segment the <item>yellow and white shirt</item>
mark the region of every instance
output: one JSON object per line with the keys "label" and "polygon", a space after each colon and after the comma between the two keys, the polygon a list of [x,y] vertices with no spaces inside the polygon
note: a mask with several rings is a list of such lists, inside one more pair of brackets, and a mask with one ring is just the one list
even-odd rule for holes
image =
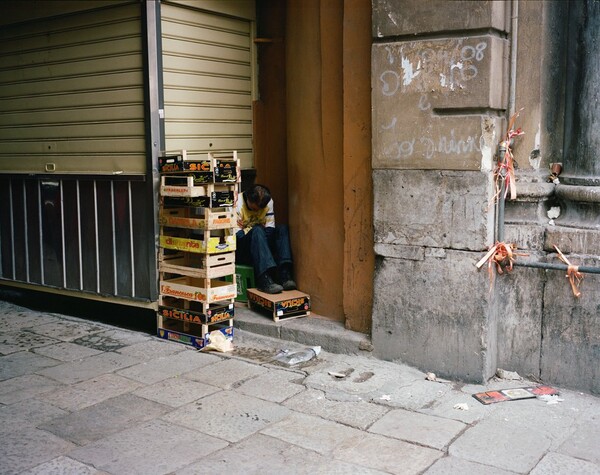
{"label": "yellow and white shirt", "polygon": [[266,207],[255,211],[251,210],[247,207],[242,192],[238,197],[236,205],[238,231],[243,230],[246,235],[254,226],[259,225],[274,228],[275,226],[274,203],[271,198]]}

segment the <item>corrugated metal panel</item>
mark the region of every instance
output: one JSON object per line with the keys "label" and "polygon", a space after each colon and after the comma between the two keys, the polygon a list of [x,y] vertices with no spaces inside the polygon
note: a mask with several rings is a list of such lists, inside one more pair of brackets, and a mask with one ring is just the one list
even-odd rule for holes
{"label": "corrugated metal panel", "polygon": [[[202,155],[209,151],[226,151],[237,150],[243,168],[253,167],[252,131],[253,52],[252,47],[252,25],[250,21],[163,3],[161,12],[166,149],[172,151],[186,149],[190,155]],[[193,5],[201,7],[205,2],[199,1]]]}
{"label": "corrugated metal panel", "polygon": [[140,4],[137,2],[40,21],[4,26],[0,32],[0,172],[46,172],[48,163],[54,164],[57,173],[99,174],[144,174],[146,170],[143,91],[143,76]]}

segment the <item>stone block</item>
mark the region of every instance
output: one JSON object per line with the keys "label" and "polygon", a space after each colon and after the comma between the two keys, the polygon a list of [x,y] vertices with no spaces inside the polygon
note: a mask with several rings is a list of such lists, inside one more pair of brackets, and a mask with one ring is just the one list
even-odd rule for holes
{"label": "stone block", "polygon": [[[545,237],[545,241],[543,247],[545,251],[555,252],[554,245],[558,246],[561,251],[566,254],[574,253],[600,256],[600,231],[596,230],[579,229],[567,227],[557,226],[548,228]],[[589,265],[598,266],[598,259],[596,262]]]}
{"label": "stone block", "polygon": [[461,0],[450,2],[443,0],[429,0],[425,2],[418,0],[373,0],[373,8],[372,33],[374,38],[381,38],[389,36],[410,35],[422,33],[434,33],[440,31],[449,31],[490,28],[507,32],[510,27],[510,8],[508,3],[492,1],[480,1],[476,2]]}
{"label": "stone block", "polygon": [[[542,378],[549,383],[566,387],[576,388],[593,393],[600,393],[600,321],[600,274],[585,274],[580,286],[581,295],[578,299],[574,296],[565,271],[546,271],[546,282],[544,296],[544,309],[541,372]],[[597,260],[580,260],[575,264],[597,266]]]}
{"label": "stone block", "polygon": [[223,391],[203,398],[193,403],[182,407],[162,418],[175,424],[193,429],[229,442],[237,442],[284,419],[290,414],[290,410],[276,403],[262,400],[231,391]]}
{"label": "stone block", "polygon": [[593,474],[600,473],[600,466],[586,461],[560,454],[554,453],[547,453],[530,473],[530,475],[554,475],[559,473],[586,474]]}
{"label": "stone block", "polygon": [[498,367],[508,370],[517,372],[522,376],[533,375],[539,378],[542,334],[542,322],[544,282],[544,271],[537,268],[515,267],[511,273],[495,276],[495,289],[497,293],[498,319]]}
{"label": "stone block", "polygon": [[478,272],[475,265],[482,254],[448,250],[446,259],[428,258],[422,261],[410,261],[386,258],[381,261],[375,276],[375,286],[373,324],[373,341],[376,356],[388,360],[398,360],[441,376],[476,382],[486,381],[495,372],[495,325],[489,305],[490,298],[487,272]]}
{"label": "stone block", "polygon": [[313,389],[309,389],[289,399],[285,403],[286,406],[296,411],[317,416],[352,427],[362,430],[365,430],[386,413],[389,409],[380,405],[368,402],[363,399],[354,401],[343,398],[337,399],[323,391]]}
{"label": "stone block", "polygon": [[40,425],[40,428],[79,445],[86,445],[114,434],[145,421],[159,417],[171,408],[130,394],[124,394],[57,418]]}
{"label": "stone block", "polygon": [[395,168],[469,170],[491,169],[492,156],[504,132],[502,119],[482,113],[472,114],[471,110],[501,109],[505,107],[506,98],[507,44],[505,40],[490,36],[426,40],[374,45],[372,50],[373,156],[373,168]]}
{"label": "stone block", "polygon": [[461,422],[429,415],[420,414],[415,412],[397,409],[389,412],[371,426],[369,432],[375,433],[438,449],[444,449],[458,434],[464,430],[467,426]]}
{"label": "stone block", "polygon": [[[545,237],[546,229],[550,229],[545,226],[532,224],[526,224],[505,224],[504,231],[504,242],[513,244],[517,246],[517,251],[532,254],[532,252],[539,251],[543,249]],[[517,262],[523,260],[517,256]]]}
{"label": "stone block", "polygon": [[211,453],[225,448],[228,444],[222,440],[176,425],[159,420],[154,420],[143,424],[135,426],[72,451],[69,456],[86,463],[91,464],[100,470],[110,473],[174,473],[192,463],[199,461]]}
{"label": "stone block", "polygon": [[[376,250],[380,255],[415,259],[423,257],[414,246],[423,246],[437,248],[453,248],[479,251],[487,248],[493,240],[493,216],[488,208],[491,198],[492,189],[485,175],[480,173],[461,172],[461,176],[446,176],[438,172],[409,170],[375,170],[373,174],[374,188],[380,191],[374,195],[374,229]],[[400,246],[397,250],[388,245]]]}

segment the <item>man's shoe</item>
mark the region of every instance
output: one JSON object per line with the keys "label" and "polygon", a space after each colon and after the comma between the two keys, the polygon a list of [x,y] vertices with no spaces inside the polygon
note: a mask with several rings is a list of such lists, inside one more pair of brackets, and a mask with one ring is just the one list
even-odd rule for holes
{"label": "man's shoe", "polygon": [[283,291],[284,290],[288,291],[291,290],[296,290],[297,288],[295,281],[290,278],[282,282]]}
{"label": "man's shoe", "polygon": [[270,294],[275,294],[283,292],[283,287],[280,285],[275,283],[271,278],[267,272],[258,277],[258,287],[257,285],[258,290]]}
{"label": "man's shoe", "polygon": [[279,272],[280,282],[281,282],[283,289],[287,291],[292,290],[296,290],[297,288],[296,284],[292,277],[290,270],[290,265],[285,264],[279,267]]}

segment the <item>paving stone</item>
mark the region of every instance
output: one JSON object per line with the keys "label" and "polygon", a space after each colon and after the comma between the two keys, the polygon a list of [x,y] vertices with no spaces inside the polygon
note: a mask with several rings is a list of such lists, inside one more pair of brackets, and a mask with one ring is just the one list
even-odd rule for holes
{"label": "paving stone", "polygon": [[26,351],[23,351],[0,357],[0,381],[17,377],[32,373],[60,364],[59,361]]}
{"label": "paving stone", "polygon": [[[155,336],[137,331],[130,330],[112,327],[108,327],[104,332],[97,334],[100,336],[108,337],[126,344],[126,346],[158,338]],[[171,343],[174,345],[180,345],[175,343]]]}
{"label": "paving stone", "polygon": [[468,461],[451,456],[447,456],[440,459],[433,464],[429,469],[424,472],[425,475],[450,475],[463,474],[486,475],[514,475],[516,472],[510,472],[505,470]]}
{"label": "paving stone", "polygon": [[12,437],[16,433],[26,427],[30,428],[34,428],[39,425],[68,414],[67,412],[52,405],[46,402],[33,399],[28,399],[6,406],[0,406],[0,439]]}
{"label": "paving stone", "polygon": [[140,387],[141,384],[115,374],[110,373],[100,375],[85,381],[64,387],[50,393],[47,393],[42,396],[44,400],[53,404],[56,406],[69,411],[76,411],[122,394],[130,392]]}
{"label": "paving stone", "polygon": [[[351,357],[347,355],[338,355],[324,354],[323,358],[329,359],[315,368],[311,368],[305,382],[307,386],[316,389],[341,391],[351,394],[365,395],[380,390],[389,381],[394,381],[396,385],[405,386],[423,377],[421,373],[412,374],[408,372],[399,371],[398,367],[393,364],[373,359],[357,357]],[[348,375],[342,379],[331,375],[333,373]]]}
{"label": "paving stone", "polygon": [[18,331],[31,328],[36,326],[55,322],[59,319],[55,317],[21,308],[17,311],[0,314],[0,327],[3,331],[8,332]]}
{"label": "paving stone", "polygon": [[563,454],[592,462],[596,464],[600,465],[600,408],[596,406],[593,408],[587,408],[581,411],[576,428],[573,433],[564,442],[557,451]]}
{"label": "paving stone", "polygon": [[438,449],[442,449],[448,445],[460,432],[464,430],[467,426],[461,422],[399,409],[389,412],[371,426],[369,432],[392,437]]}
{"label": "paving stone", "polygon": [[317,453],[274,438],[259,434],[231,446],[224,450],[213,453],[199,462],[177,471],[177,475],[196,475],[200,473],[206,473],[208,469],[215,474],[224,473],[254,475],[280,475],[292,472],[296,475],[328,474],[353,475],[383,475],[384,472],[373,470],[325,457]]}
{"label": "paving stone", "polygon": [[77,321],[59,320],[55,322],[37,325],[28,329],[33,332],[48,337],[63,341],[71,341],[86,335],[96,333],[105,330],[105,327],[97,325],[85,323],[82,321]]}
{"label": "paving stone", "polygon": [[127,343],[107,335],[104,331],[103,333],[89,335],[73,340],[73,343],[77,344],[77,345],[101,352],[116,351],[127,346]]}
{"label": "paving stone", "polygon": [[292,413],[289,417],[261,431],[261,433],[265,434],[322,454],[330,456],[336,448],[347,440],[364,438],[364,433],[356,429],[331,421],[325,420],[319,417],[297,413]]}
{"label": "paving stone", "polygon": [[[570,456],[557,453],[547,453],[530,473],[530,475],[556,475],[560,474],[569,475],[573,474],[582,475],[596,475],[600,474],[600,465],[583,460],[578,459]],[[595,440],[595,451],[598,452],[598,439]]]}
{"label": "paving stone", "polygon": [[115,351],[130,345],[150,340],[150,336],[137,332],[130,331],[112,328],[93,334],[83,336],[72,341],[74,343],[101,351]]}
{"label": "paving stone", "polygon": [[50,392],[62,387],[61,383],[37,374],[31,374],[16,377],[2,382],[0,386],[0,403],[5,404],[12,404],[16,402],[32,398],[38,395]]}
{"label": "paving stone", "polygon": [[40,425],[38,427],[79,445],[85,445],[140,423],[159,417],[167,412],[171,408],[130,394],[125,394],[72,413],[65,416]]}
{"label": "paving stone", "polygon": [[135,395],[173,407],[179,407],[192,402],[221,390],[220,388],[180,377],[168,379],[152,385],[146,386],[134,392]]}
{"label": "paving stone", "polygon": [[182,407],[166,415],[162,419],[194,429],[231,442],[236,442],[286,417],[290,411],[286,408],[274,403],[250,397],[231,391],[222,391]]}
{"label": "paving stone", "polygon": [[499,403],[497,409],[473,427],[468,429],[450,445],[448,454],[464,459],[521,473],[525,473],[532,469],[546,452],[557,448],[573,432],[575,412],[559,405],[549,406],[537,399],[522,400]]}
{"label": "paving stone", "polygon": [[1,470],[3,475],[9,475],[16,474],[67,453],[74,447],[74,445],[45,431],[34,428],[26,427],[13,433],[11,437],[3,437],[0,447],[0,452]]}
{"label": "paving stone", "polygon": [[[471,394],[467,394],[461,391],[450,390],[449,392],[443,395],[443,397],[437,398],[428,406],[418,409],[418,412],[425,414],[457,420],[467,424],[471,424],[483,418],[488,414],[494,411],[498,405],[485,405],[473,398]],[[469,410],[462,410],[454,408],[456,404],[467,404]]]}
{"label": "paving stone", "polygon": [[105,373],[113,372],[126,367],[138,364],[139,360],[127,356],[112,352],[108,352],[92,356],[79,361],[67,362],[54,367],[40,370],[37,373],[67,384],[73,384],[93,378]]}
{"label": "paving stone", "polygon": [[136,358],[141,361],[144,361],[166,356],[184,351],[194,351],[183,345],[176,345],[164,340],[158,339],[151,340],[147,340],[127,346],[121,348],[117,350],[119,353]]}
{"label": "paving stone", "polygon": [[173,377],[182,375],[191,371],[197,368],[209,365],[220,359],[218,357],[195,351],[183,351],[178,353],[163,357],[158,358],[140,363],[125,369],[118,372],[121,375],[146,384],[151,384]]}
{"label": "paving stone", "polygon": [[420,474],[437,460],[445,454],[440,451],[415,445],[402,441],[373,434],[367,434],[363,433],[363,437],[346,440],[334,452],[334,458],[395,474]]}
{"label": "paving stone", "polygon": [[80,475],[101,475],[101,472],[90,466],[64,456],[61,456],[18,474],[20,475],[71,475],[75,474]]}
{"label": "paving stone", "polygon": [[84,359],[90,356],[96,355],[101,353],[101,351],[73,343],[69,342],[58,342],[51,345],[34,349],[34,353],[39,354],[61,361],[66,362]]}
{"label": "paving stone", "polygon": [[329,393],[313,389],[309,389],[285,401],[284,405],[299,412],[315,415],[330,420],[363,430],[370,426],[390,410],[386,407],[370,403],[364,400],[353,401],[341,400],[337,400]]}
{"label": "paving stone", "polygon": [[438,401],[442,400],[447,393],[451,391],[450,387],[446,385],[436,384],[425,380],[423,376],[405,384],[397,383],[391,378],[375,392],[370,394],[372,401],[381,404],[394,408],[401,408],[415,411],[424,408],[433,406]]}
{"label": "paving stone", "polygon": [[228,443],[208,435],[160,420],[155,420],[128,429],[71,452],[69,456],[85,463],[91,464],[97,468],[115,474],[141,475],[156,474],[168,474],[202,459],[209,454],[226,447]]}
{"label": "paving stone", "polygon": [[216,360],[212,359],[210,364],[186,373],[183,377],[202,382],[225,389],[229,389],[238,386],[244,381],[265,373],[267,369],[261,366],[236,359],[220,359]]}
{"label": "paving stone", "polygon": [[254,378],[245,381],[235,390],[247,395],[274,402],[282,402],[292,396],[306,390],[303,385],[294,381],[302,380],[297,373],[283,370],[272,370],[259,375]]}
{"label": "paving stone", "polygon": [[26,351],[35,348],[53,344],[58,342],[58,340],[41,335],[25,330],[19,330],[21,331],[5,332],[0,333],[0,355],[6,355],[20,351]]}

